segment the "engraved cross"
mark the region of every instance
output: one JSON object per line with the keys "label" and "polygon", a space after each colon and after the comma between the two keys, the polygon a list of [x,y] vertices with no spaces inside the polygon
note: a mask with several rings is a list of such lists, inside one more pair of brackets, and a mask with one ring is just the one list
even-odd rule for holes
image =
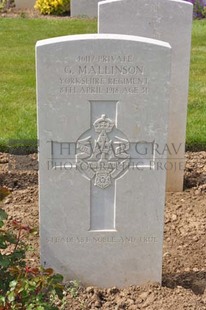
{"label": "engraved cross", "polygon": [[[90,181],[90,231],[116,231],[116,192],[117,180],[124,176],[131,166],[131,159],[133,159],[132,165],[134,169],[135,158],[134,153],[138,152],[142,163],[138,168],[151,168],[150,158],[149,157],[152,152],[154,143],[147,142],[135,143],[130,142],[124,133],[118,129],[118,101],[90,101],[90,109],[91,113],[90,120],[90,128],[79,137],[76,143],[62,143],[54,142],[52,152],[54,161],[56,160],[55,155],[60,159],[59,154],[56,150],[60,148],[60,155],[63,155],[65,150],[69,149],[69,153],[75,155],[75,161],[72,166],[77,168],[81,175]],[[145,154],[145,149],[151,150]],[[62,167],[59,162],[57,168]],[[135,150],[138,144],[138,149]]]}

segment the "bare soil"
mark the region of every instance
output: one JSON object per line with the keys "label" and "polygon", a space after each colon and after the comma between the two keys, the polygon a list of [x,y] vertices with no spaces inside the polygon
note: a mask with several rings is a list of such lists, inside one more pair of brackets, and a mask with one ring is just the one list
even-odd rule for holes
{"label": "bare soil", "polygon": [[[148,283],[143,286],[133,286],[120,290],[116,288],[104,289],[100,289],[92,287],[80,287],[78,291],[77,297],[73,298],[72,294],[68,294],[68,304],[65,309],[69,310],[86,309],[103,309],[114,310],[123,309],[134,310],[138,309],[159,310],[176,310],[183,309],[206,310],[206,151],[193,153],[190,152],[186,153],[185,186],[184,192],[176,193],[168,193],[166,200],[163,257],[163,277],[162,286],[156,283]],[[1,205],[9,214],[8,226],[14,220],[18,220],[38,230],[38,177],[37,154],[25,155],[23,156],[0,153],[0,188],[4,186],[12,192],[4,199]],[[35,265],[39,264],[39,238],[38,234],[29,236],[27,242],[34,249],[29,251],[27,257],[28,265]]]}

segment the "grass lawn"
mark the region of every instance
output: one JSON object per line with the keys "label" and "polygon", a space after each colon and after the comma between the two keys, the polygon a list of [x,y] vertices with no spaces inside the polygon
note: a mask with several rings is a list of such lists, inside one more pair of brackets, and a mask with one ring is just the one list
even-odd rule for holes
{"label": "grass lawn", "polygon": [[0,107],[0,150],[6,150],[9,140],[36,140],[36,134],[37,130],[36,123],[36,101],[35,78],[35,47],[36,41],[52,37],[67,35],[89,33],[97,33],[97,28],[96,21],[83,19],[79,20],[71,19],[37,19],[15,18],[0,18]]}
{"label": "grass lawn", "polygon": [[[72,19],[38,19],[16,18],[0,18],[0,72],[1,76],[0,89],[0,150],[6,150],[9,139],[20,140],[36,140],[36,115],[35,70],[34,47],[37,40],[53,37],[72,34],[91,33],[97,32],[96,20],[88,20],[82,19],[78,20]],[[191,148],[206,148],[206,55],[206,20],[194,21],[193,29],[190,86],[188,116],[187,131],[187,145]]]}
{"label": "grass lawn", "polygon": [[206,19],[202,20],[195,20],[193,23],[192,48],[191,59],[190,75],[189,98],[188,114],[187,125],[187,146],[192,149],[206,149]]}

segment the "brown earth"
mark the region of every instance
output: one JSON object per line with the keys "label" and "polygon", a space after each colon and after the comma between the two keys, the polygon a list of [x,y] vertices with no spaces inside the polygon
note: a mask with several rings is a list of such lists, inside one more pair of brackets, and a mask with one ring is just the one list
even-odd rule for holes
{"label": "brown earth", "polygon": [[[188,152],[186,155],[185,184],[185,188],[184,192],[178,193],[168,193],[166,201],[163,258],[163,279],[162,286],[155,283],[149,283],[142,286],[133,286],[120,290],[116,288],[104,289],[99,289],[91,287],[84,288],[80,286],[77,298],[73,298],[71,293],[68,296],[68,306],[64,309],[109,309],[114,310],[123,309],[134,310],[138,309],[159,310],[173,310],[185,309],[206,310],[206,152],[198,152],[194,153]],[[21,156],[0,153],[0,188],[4,186],[10,190],[11,194],[1,203],[9,215],[9,226],[14,219],[30,226],[37,228],[37,234],[30,235],[27,241],[33,250],[29,251],[27,256],[28,264],[33,265],[39,264],[38,210],[38,187],[37,154]]]}

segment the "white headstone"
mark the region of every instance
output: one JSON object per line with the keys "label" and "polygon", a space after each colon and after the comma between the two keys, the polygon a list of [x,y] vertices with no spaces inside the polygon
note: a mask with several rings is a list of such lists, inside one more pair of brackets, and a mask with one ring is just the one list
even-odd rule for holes
{"label": "white headstone", "polygon": [[97,17],[98,7],[98,2],[102,0],[71,0],[71,15],[72,17],[79,16],[96,17]]}
{"label": "white headstone", "polygon": [[172,50],[171,94],[171,102],[169,116],[168,143],[164,148],[168,150],[167,177],[167,191],[182,191],[183,187],[184,167],[184,162],[186,127],[188,92],[189,71],[190,57],[191,35],[193,8],[192,4],[184,1],[176,0],[111,0],[99,2],[99,33],[115,33],[142,36],[162,40],[170,43]]}
{"label": "white headstone", "polygon": [[36,0],[15,0],[15,7],[18,9],[33,9],[35,4]]}
{"label": "white headstone", "polygon": [[46,267],[51,267],[65,276],[66,279],[76,279],[87,285],[95,285],[100,287],[125,286],[152,281],[161,281],[164,203],[165,199],[165,169],[158,169],[158,165],[166,163],[164,157],[155,150],[155,144],[162,148],[167,140],[167,122],[169,102],[170,59],[171,51],[169,44],[160,41],[123,35],[95,35],[69,36],[39,41],[36,48],[37,62],[38,126],[38,133],[40,145],[39,155],[40,175],[40,220],[41,262]]}

